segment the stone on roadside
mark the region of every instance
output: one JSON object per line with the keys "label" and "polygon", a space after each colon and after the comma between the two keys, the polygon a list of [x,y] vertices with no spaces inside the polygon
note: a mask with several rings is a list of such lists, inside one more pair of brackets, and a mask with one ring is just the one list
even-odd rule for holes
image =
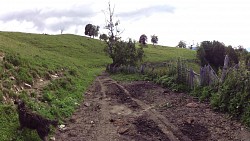
{"label": "stone on roadside", "polygon": [[33,87],[29,84],[25,83],[24,83],[24,87],[30,89]]}
{"label": "stone on roadside", "polygon": [[55,137],[50,137],[50,141],[55,141],[56,140]]}
{"label": "stone on roadside", "polygon": [[84,106],[89,107],[90,105],[90,103],[86,102],[85,101]]}
{"label": "stone on roadside", "polygon": [[123,127],[125,126],[118,128],[117,132],[120,134],[123,134],[129,131],[129,127]]}
{"label": "stone on roadside", "polygon": [[197,108],[199,105],[197,103],[191,102],[192,103],[188,103],[186,106],[186,107],[191,108]]}

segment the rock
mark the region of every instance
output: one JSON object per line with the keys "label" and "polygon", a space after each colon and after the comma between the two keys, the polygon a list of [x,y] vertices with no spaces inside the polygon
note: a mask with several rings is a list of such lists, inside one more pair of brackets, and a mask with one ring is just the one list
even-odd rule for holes
{"label": "rock", "polygon": [[64,125],[59,125],[59,130],[61,131],[65,131],[66,130],[66,126]]}
{"label": "rock", "polygon": [[61,129],[67,127],[64,125],[59,125],[60,130]]}
{"label": "rock", "polygon": [[117,131],[119,134],[123,134],[129,131],[129,127],[121,127],[120,128],[119,127]]}
{"label": "rock", "polygon": [[11,80],[15,80],[15,77],[13,76],[10,77]]}
{"label": "rock", "polygon": [[91,104],[87,102],[86,103],[85,101],[84,106],[89,107]]}
{"label": "rock", "polygon": [[191,108],[197,108],[199,105],[197,103],[191,102],[192,103],[188,103],[186,106],[186,107]]}
{"label": "rock", "polygon": [[91,124],[94,124],[94,121],[90,121]]}
{"label": "rock", "polygon": [[24,87],[30,89],[33,87],[29,84],[25,83],[24,83]]}
{"label": "rock", "polygon": [[3,97],[3,101],[7,101],[7,99],[4,95]]}
{"label": "rock", "polygon": [[55,141],[56,140],[55,137],[50,137],[50,141]]}
{"label": "rock", "polygon": [[15,87],[16,92],[19,92],[21,90],[16,86],[18,85],[13,85],[14,89]]}
{"label": "rock", "polygon": [[56,73],[55,75],[51,75],[52,78],[58,78],[58,75]]}
{"label": "rock", "polygon": [[195,120],[196,119],[192,117],[189,117],[189,119],[188,117],[186,121],[188,124],[192,124]]}

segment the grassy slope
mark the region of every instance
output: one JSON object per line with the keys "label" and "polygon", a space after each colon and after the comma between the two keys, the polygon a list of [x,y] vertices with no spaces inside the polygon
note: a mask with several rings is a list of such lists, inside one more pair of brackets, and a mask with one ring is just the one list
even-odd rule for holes
{"label": "grassy slope", "polygon": [[151,45],[147,45],[149,46],[145,48],[144,49],[146,56],[145,61],[154,62],[160,62],[168,60],[176,59],[179,58],[192,60],[196,58],[196,51],[191,50],[187,49],[179,48],[170,47],[160,46],[156,45],[155,47]]}
{"label": "grassy slope", "polygon": [[[76,104],[82,99],[82,94],[91,83],[95,77],[98,74],[105,69],[106,64],[112,62],[103,52],[103,43],[96,40],[74,35],[59,35],[55,36],[51,35],[42,35],[18,33],[14,33],[0,32],[0,51],[4,52],[7,54],[19,54],[22,61],[23,60],[30,65],[24,65],[21,67],[30,70],[35,70],[41,75],[45,74],[49,71],[55,71],[64,68],[74,71],[78,75],[75,77],[67,74],[67,78],[61,81],[55,81],[50,87],[45,89],[43,93],[49,97],[50,102],[50,106],[41,102],[37,103],[31,100],[26,101],[31,101],[29,106],[43,115],[50,118],[60,117],[61,118],[69,116],[73,111]],[[3,126],[0,130],[0,138],[4,140],[36,140],[38,136],[34,135],[30,136],[25,134],[16,134],[16,128],[18,127],[17,114],[13,113],[14,107],[10,105],[6,105],[0,104],[0,111],[5,113],[8,112],[12,114],[1,114],[0,117]],[[59,85],[65,82],[67,87],[62,89]],[[58,87],[55,91],[52,87]],[[70,79],[70,83],[66,80]],[[73,89],[67,88],[68,87],[75,88]],[[3,78],[4,80],[9,78]]]}
{"label": "grassy slope", "polygon": [[148,45],[148,47],[144,48],[145,53],[146,57],[145,56],[144,61],[149,62],[162,62],[170,60],[175,60],[179,58],[183,60],[189,60],[187,63],[188,66],[197,72],[198,72],[200,68],[198,64],[196,62],[195,64],[196,56],[196,51],[188,49],[172,47],[168,47],[156,45],[155,47],[152,45]]}
{"label": "grassy slope", "polygon": [[[74,103],[79,103],[82,99],[82,94],[87,88],[98,74],[105,69],[106,64],[110,63],[111,61],[103,52],[104,44],[100,41],[79,36],[71,35],[48,35],[30,34],[20,33],[0,32],[0,52],[4,52],[7,54],[18,54],[23,62],[22,68],[28,72],[35,70],[39,76],[44,76],[48,71],[52,72],[65,68],[70,72],[74,71],[76,75],[70,75],[70,73],[65,72],[66,77],[65,79],[53,81],[48,87],[44,88],[43,94],[48,101],[48,103],[40,102],[36,102],[24,94],[20,94],[23,99],[27,100],[30,108],[49,118],[64,118],[71,115],[77,105]],[[37,140],[37,135],[32,131],[32,135],[27,131],[16,133],[18,125],[17,115],[15,111],[15,107],[12,105],[0,104],[0,112],[5,114],[0,114],[0,124],[2,125],[0,131],[0,138],[4,140]],[[157,46],[156,48],[149,45],[149,47],[144,49],[146,56],[145,61],[150,62],[159,62],[168,60],[179,57],[186,59],[195,59],[195,52],[190,50]],[[9,79],[9,75],[5,76],[3,72],[4,64],[0,62],[0,75],[5,77],[1,79],[1,83]],[[13,67],[10,72],[16,71]],[[16,75],[20,75],[18,72]]]}

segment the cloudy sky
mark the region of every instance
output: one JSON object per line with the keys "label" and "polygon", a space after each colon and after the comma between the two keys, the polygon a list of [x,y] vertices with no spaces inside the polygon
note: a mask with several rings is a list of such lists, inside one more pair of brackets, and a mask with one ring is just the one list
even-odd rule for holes
{"label": "cloudy sky", "polygon": [[[111,0],[111,4],[115,6],[115,19],[120,21],[120,29],[124,31],[122,35],[124,40],[130,38],[138,40],[138,39],[141,34],[145,34],[149,37],[154,34],[158,36],[160,45],[176,46],[180,40],[184,40],[188,44],[195,44],[206,40],[210,41],[215,40],[221,41],[226,45],[231,45],[235,47],[239,45],[242,45],[250,50],[250,2],[247,0]],[[1,1],[0,10],[0,31],[14,31],[34,33],[60,34],[60,30],[63,29],[65,33],[75,34],[80,35],[84,35],[84,28],[86,24],[90,23],[101,26],[101,34],[106,32],[103,28],[105,25],[105,11],[107,11],[108,4],[108,0],[6,0]]]}

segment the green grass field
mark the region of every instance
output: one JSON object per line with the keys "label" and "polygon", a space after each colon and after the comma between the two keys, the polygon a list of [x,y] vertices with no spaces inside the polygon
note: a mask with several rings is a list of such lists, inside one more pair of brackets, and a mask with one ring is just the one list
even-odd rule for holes
{"label": "green grass field", "polygon": [[[16,129],[19,127],[18,118],[14,105],[10,103],[6,103],[3,97],[8,98],[13,97],[17,97],[21,98],[27,102],[28,107],[48,118],[54,119],[56,118],[61,120],[71,115],[77,106],[84,98],[84,93],[98,74],[105,70],[107,64],[111,63],[111,59],[108,58],[103,51],[105,44],[98,40],[76,35],[52,35],[34,34],[10,32],[0,32],[0,54],[4,53],[6,59],[4,61],[0,61],[0,74],[1,78],[0,83],[0,122],[1,126],[0,131],[0,140],[14,140],[18,141],[35,140],[40,140],[36,133],[26,129],[22,132],[20,132]],[[179,57],[185,59],[194,60],[197,52],[186,49],[156,46],[156,48],[150,45],[146,48],[144,48],[146,57],[143,60],[147,62],[160,62],[175,59]],[[58,73],[61,72],[65,75],[59,79],[53,80],[48,86],[44,87],[40,94],[23,91],[19,93],[15,93],[13,90],[13,85],[17,85],[25,82],[26,83],[32,84],[35,79],[45,78],[50,74]],[[14,76],[15,80],[11,80],[10,76]],[[38,101],[38,95],[42,95]]]}
{"label": "green grass field", "polygon": [[187,59],[192,60],[196,58],[196,51],[191,50],[182,48],[170,47],[160,46],[156,45],[155,47],[152,45],[148,45],[148,47],[144,48],[144,49],[146,56],[144,60],[147,62],[161,62],[169,60],[174,60],[179,58],[183,59]]}

